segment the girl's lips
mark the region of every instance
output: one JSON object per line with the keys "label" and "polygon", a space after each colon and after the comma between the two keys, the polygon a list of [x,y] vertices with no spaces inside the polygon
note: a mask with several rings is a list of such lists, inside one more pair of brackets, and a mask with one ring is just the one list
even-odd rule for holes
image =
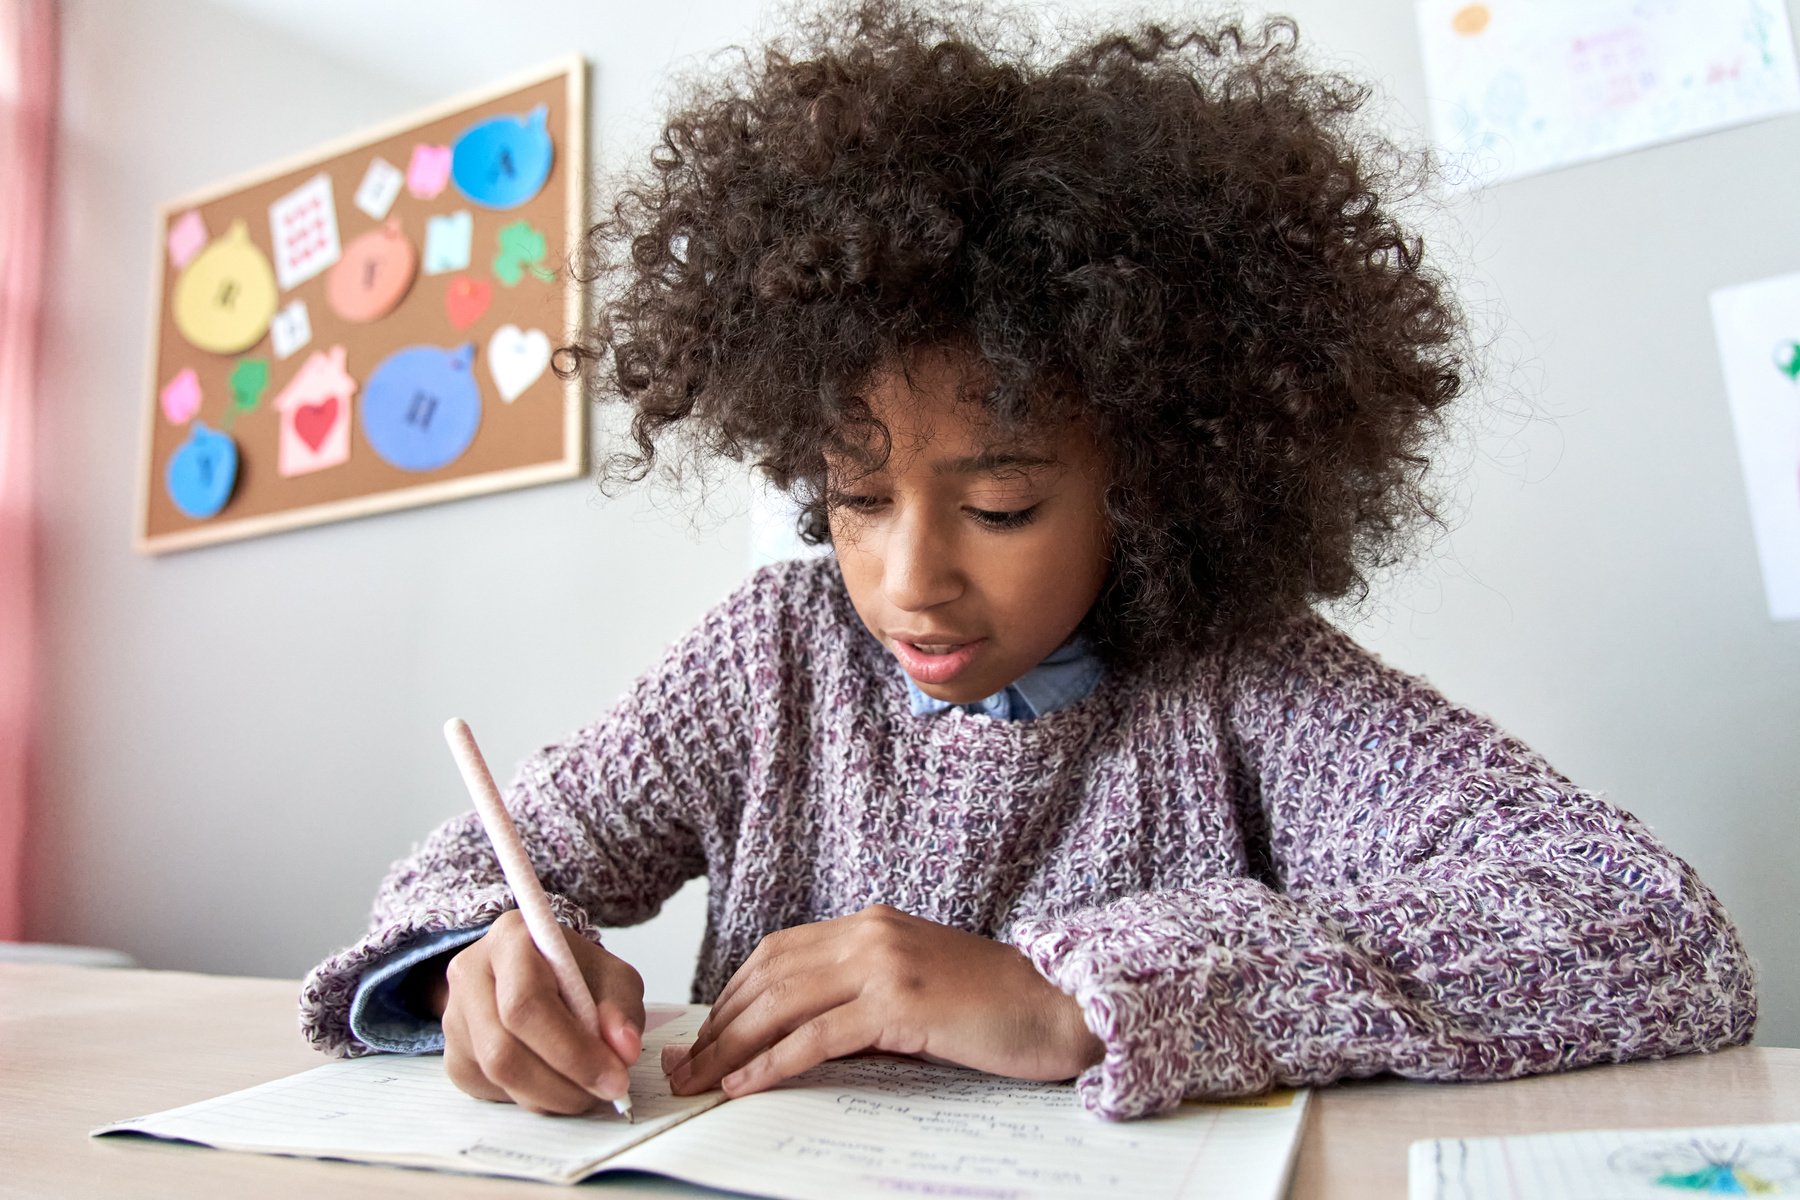
{"label": "girl's lips", "polygon": [[896,638],[891,643],[894,653],[904,669],[919,683],[936,685],[949,682],[965,669],[985,643],[985,637],[958,645],[944,653],[928,653],[915,644]]}

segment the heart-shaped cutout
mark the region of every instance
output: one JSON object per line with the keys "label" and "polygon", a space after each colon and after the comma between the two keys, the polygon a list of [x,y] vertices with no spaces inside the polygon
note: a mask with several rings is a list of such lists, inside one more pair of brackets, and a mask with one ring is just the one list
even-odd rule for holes
{"label": "heart-shaped cutout", "polygon": [[510,323],[496,331],[488,345],[488,366],[503,400],[510,403],[540,377],[549,365],[551,349],[548,337],[542,330],[525,331]]}
{"label": "heart-shaped cutout", "polygon": [[294,421],[295,432],[311,451],[317,452],[330,433],[337,419],[340,408],[339,397],[333,396],[314,404],[302,405],[295,410]]}

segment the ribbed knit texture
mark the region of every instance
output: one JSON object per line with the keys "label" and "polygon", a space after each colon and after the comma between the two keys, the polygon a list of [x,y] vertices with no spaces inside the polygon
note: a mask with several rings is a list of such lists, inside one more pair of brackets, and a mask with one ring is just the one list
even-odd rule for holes
{"label": "ribbed knit texture", "polygon": [[[1114,1118],[1156,1112],[1188,1096],[1231,1096],[1389,1071],[1424,1080],[1484,1080],[1746,1042],[1755,1024],[1754,972],[1726,913],[1695,873],[1628,814],[1568,781],[1524,745],[1309,615],[1257,642],[1107,675],[1089,697],[1034,721],[1010,722],[959,712],[915,717],[895,663],[855,617],[834,559],[764,567],[683,638],[597,723],[526,761],[506,798],[563,920],[584,935],[645,920],[690,877],[709,878],[709,918],[692,997],[709,1003],[767,933],[880,903],[1018,945],[1048,978],[1077,998],[1107,1053],[1077,1081],[1086,1106]],[[485,923],[509,905],[497,865],[472,812],[444,824],[382,884],[367,937],[318,966],[302,988],[302,1028],[323,1051],[358,1054],[345,1015],[361,970],[424,931]]]}

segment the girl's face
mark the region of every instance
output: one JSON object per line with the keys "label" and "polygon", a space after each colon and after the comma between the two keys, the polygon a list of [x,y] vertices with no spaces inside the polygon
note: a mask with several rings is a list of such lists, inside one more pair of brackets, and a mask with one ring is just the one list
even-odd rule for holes
{"label": "girl's face", "polygon": [[1022,676],[1069,637],[1094,603],[1106,578],[1111,538],[1102,503],[1107,464],[1091,437],[1077,426],[1024,441],[996,442],[977,408],[956,398],[969,361],[945,350],[915,355],[910,381],[896,369],[877,374],[864,394],[873,416],[889,430],[892,452],[879,471],[837,455],[826,456],[830,485],[837,498],[830,511],[831,536],[850,597],[862,621],[927,695],[956,704],[982,700]]}

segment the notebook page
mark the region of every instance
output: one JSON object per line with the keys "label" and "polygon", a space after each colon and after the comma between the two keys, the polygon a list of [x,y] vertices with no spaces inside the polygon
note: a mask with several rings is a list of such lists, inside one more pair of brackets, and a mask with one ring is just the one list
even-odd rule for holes
{"label": "notebook page", "polygon": [[1041,1200],[1088,1200],[1095,1196],[1169,1197],[1230,1195],[1235,1200],[1280,1200],[1301,1124],[1307,1093],[1283,1092],[1241,1105],[1186,1104],[1172,1114],[1126,1122],[1106,1122],[1081,1110],[1072,1085],[1036,1084],[894,1058],[872,1057],[826,1063],[778,1089],[728,1102],[698,1122],[676,1128],[609,1161],[606,1170],[647,1170],[693,1183],[790,1200],[833,1200],[889,1192]]}
{"label": "notebook page", "polygon": [[1590,1130],[1523,1136],[1422,1141],[1412,1143],[1409,1152],[1409,1196],[1411,1200],[1665,1200],[1685,1194],[1800,1195],[1800,1123],[1647,1130]]}
{"label": "notebook page", "polygon": [[597,1163],[722,1101],[720,1092],[694,1097],[673,1097],[659,1063],[661,1047],[670,1042],[692,1042],[707,1009],[695,1007],[654,1010],[644,1038],[645,1050],[631,1071],[635,1123],[605,1109],[580,1117],[551,1117],[469,1097],[448,1080],[441,1056],[375,1056],[334,1062],[300,1074],[180,1108],[103,1127],[94,1134],[133,1132],[192,1141],[223,1149],[400,1164],[570,1183],[590,1173]]}

